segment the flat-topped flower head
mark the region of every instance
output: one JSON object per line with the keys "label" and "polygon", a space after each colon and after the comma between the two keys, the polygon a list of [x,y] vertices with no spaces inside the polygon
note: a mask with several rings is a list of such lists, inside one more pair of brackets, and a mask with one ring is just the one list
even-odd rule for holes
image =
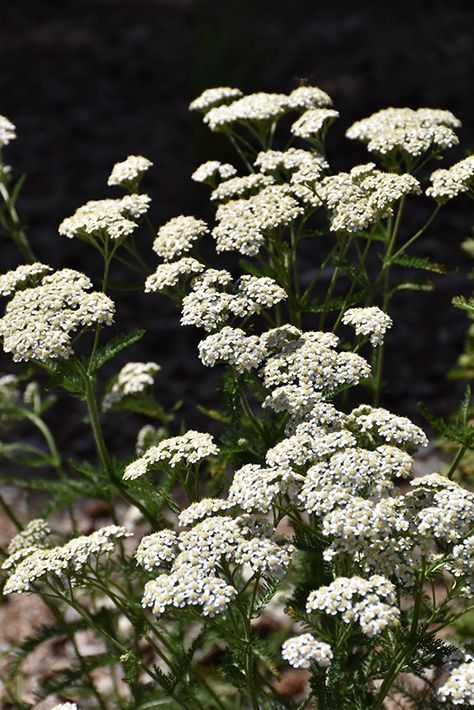
{"label": "flat-topped flower head", "polygon": [[331,106],[333,102],[330,96],[325,92],[319,88],[314,86],[300,86],[293,90],[289,95],[289,104],[292,109],[299,110],[304,110],[327,107]]}
{"label": "flat-topped flower head", "polygon": [[352,411],[348,419],[348,424],[352,431],[356,431],[362,434],[367,433],[380,439],[387,444],[410,447],[425,446],[429,443],[423,431],[409,420],[408,418],[395,415],[383,408],[374,408],[368,405],[362,405]]}
{"label": "flat-topped flower head", "polygon": [[63,220],[59,227],[59,233],[69,238],[75,237],[87,240],[93,238],[119,240],[123,239],[132,233],[137,227],[137,219],[147,212],[150,201],[149,196],[144,194],[131,194],[119,199],[107,199],[90,201],[76,210],[75,214]]}
{"label": "flat-topped flower head", "polygon": [[234,177],[219,184],[211,195],[211,200],[219,203],[240,198],[246,198],[257,193],[264,187],[274,183],[274,178],[269,175],[265,175],[258,173],[253,173],[249,175],[241,177]]}
{"label": "flat-topped flower head", "polygon": [[446,703],[450,706],[474,707],[474,661],[470,660],[467,662],[463,663],[450,673],[448,679],[437,691],[437,699],[442,704]]}
{"label": "flat-topped flower head", "polygon": [[129,362],[121,369],[113,386],[110,392],[108,392],[103,401],[103,409],[107,410],[122,400],[126,396],[138,394],[144,392],[154,384],[154,375],[162,369],[156,362]]}
{"label": "flat-topped flower head", "polygon": [[154,273],[147,278],[145,284],[145,293],[156,292],[175,286],[181,281],[187,277],[195,276],[205,270],[204,264],[191,257],[183,257],[174,262],[166,262],[159,264]]}
{"label": "flat-topped flower head", "polygon": [[346,623],[356,622],[360,624],[362,632],[371,638],[387,629],[399,626],[400,622],[400,611],[396,605],[396,588],[385,576],[373,575],[366,580],[360,577],[339,577],[328,586],[323,586],[316,590],[311,592],[307,600],[306,610],[308,614],[318,611],[331,615],[339,614]]}
{"label": "flat-topped flower head", "polygon": [[31,520],[24,529],[11,539],[7,549],[8,554],[11,555],[25,548],[32,546],[42,547],[51,531],[47,522],[44,519],[40,518]]}
{"label": "flat-topped flower head", "polygon": [[150,448],[138,459],[125,468],[124,479],[132,480],[143,475],[156,465],[161,462],[173,467],[181,464],[186,465],[196,464],[210,456],[218,454],[218,449],[213,441],[213,437],[209,434],[190,430],[182,435],[165,439],[156,446]]}
{"label": "flat-topped flower head", "polygon": [[27,286],[34,285],[45,275],[53,270],[51,267],[36,261],[35,263],[22,265],[13,270],[9,271],[4,274],[0,275],[0,296],[8,296],[21,289]]}
{"label": "flat-topped flower head", "polygon": [[226,106],[219,106],[210,110],[204,117],[204,121],[212,131],[220,131],[225,130],[237,123],[247,123],[256,124],[277,119],[290,109],[288,96],[282,94],[258,92],[243,97]]}
{"label": "flat-topped flower head", "polygon": [[474,197],[474,155],[471,155],[446,169],[439,169],[433,172],[430,178],[432,185],[426,190],[426,194],[435,199],[438,203],[443,204],[449,200],[463,193],[468,193]]}
{"label": "flat-topped flower head", "polygon": [[419,183],[412,175],[380,171],[376,169],[373,163],[355,166],[348,174],[344,172],[324,178],[318,186],[318,194],[329,210],[331,231],[339,231],[352,233],[366,228],[382,219],[392,215],[394,206],[402,197],[411,193],[419,194],[421,191]]}
{"label": "flat-topped flower head", "polygon": [[196,241],[209,232],[207,225],[204,221],[191,216],[181,215],[173,218],[159,229],[158,234],[154,242],[153,247],[154,251],[166,261],[171,261],[190,251]]}
{"label": "flat-topped flower head", "polygon": [[198,183],[208,184],[213,186],[222,180],[228,180],[236,175],[237,171],[234,166],[228,163],[221,163],[220,161],[212,160],[202,164],[195,170],[191,176],[192,180]]}
{"label": "flat-topped flower head", "polygon": [[21,559],[7,580],[3,591],[4,595],[16,592],[20,593],[30,591],[32,584],[48,575],[61,576],[67,570],[74,575],[80,572],[90,557],[105,554],[109,554],[114,550],[116,540],[132,535],[123,526],[109,525],[94,532],[89,535],[84,535],[74,538],[64,545],[50,548],[32,548],[32,553]]}
{"label": "flat-topped flower head", "polygon": [[271,277],[260,277],[248,275],[243,275],[238,282],[238,289],[229,303],[229,310],[234,314],[241,317],[259,313],[266,308],[269,308],[287,299],[287,295],[284,289],[279,286]]}
{"label": "flat-topped flower head", "polygon": [[295,220],[303,212],[303,208],[292,195],[289,185],[269,185],[253,196],[247,199],[232,200],[219,206],[216,215],[217,226],[213,229],[212,234],[216,242],[216,248],[217,252],[236,251],[248,256],[256,255],[265,241],[265,234],[279,227],[287,225]]}
{"label": "flat-topped flower head", "polygon": [[0,114],[0,149],[16,138],[16,130],[15,125],[6,117]]}
{"label": "flat-topped flower head", "polygon": [[404,158],[419,157],[431,150],[439,152],[458,144],[458,139],[454,130],[461,125],[459,120],[449,111],[425,108],[415,110],[408,108],[389,108],[378,111],[369,117],[356,122],[346,131],[346,136],[351,139],[359,140],[366,144],[369,151],[383,156],[391,155],[395,157],[399,155]]}
{"label": "flat-topped flower head", "polygon": [[79,708],[76,703],[67,702],[65,703],[61,703],[57,705],[50,709],[52,710],[79,710]]}
{"label": "flat-topped flower head", "polygon": [[314,108],[306,111],[302,115],[291,127],[292,134],[298,137],[306,139],[318,138],[322,130],[327,128],[335,119],[339,117],[339,112],[333,109],[321,108]]}
{"label": "flat-topped flower head", "polygon": [[280,173],[291,175],[291,183],[298,183],[317,179],[328,166],[326,159],[321,155],[314,152],[302,149],[290,148],[284,151],[272,150],[263,151],[258,154],[254,164],[264,173],[276,174]]}
{"label": "flat-topped flower head", "polygon": [[240,373],[259,367],[265,356],[265,350],[261,344],[258,336],[247,336],[242,329],[224,326],[220,331],[207,337],[199,343],[199,356],[203,364],[211,368],[218,362],[224,362],[234,367]]}
{"label": "flat-topped flower head", "polygon": [[306,669],[310,668],[312,663],[315,663],[321,667],[325,668],[329,666],[333,658],[333,653],[330,645],[324,642],[318,641],[311,633],[305,633],[287,640],[282,646],[282,657],[294,668],[302,668]]}
{"label": "flat-topped flower head", "polygon": [[129,155],[126,160],[115,164],[109,177],[107,183],[110,186],[122,186],[126,188],[136,190],[144,174],[154,164],[149,160],[143,156]]}
{"label": "flat-topped flower head", "polygon": [[166,529],[143,537],[135,553],[135,558],[138,564],[148,571],[152,571],[157,568],[161,567],[165,562],[170,562],[174,560],[178,554],[177,541],[178,541],[177,534],[172,530]]}
{"label": "flat-topped flower head", "polygon": [[286,490],[293,477],[293,473],[290,469],[263,467],[257,464],[246,464],[235,472],[229,491],[228,499],[232,504],[236,504],[243,510],[249,513],[254,512],[269,512],[275,499]]}
{"label": "flat-topped flower head", "polygon": [[215,87],[204,90],[200,96],[199,96],[190,103],[189,108],[192,111],[197,111],[205,113],[214,107],[230,103],[241,97],[242,93],[239,89],[231,87]]}
{"label": "flat-topped flower head", "polygon": [[43,277],[39,286],[18,291],[7,305],[4,316],[0,321],[0,334],[3,338],[4,351],[12,353],[14,361],[68,358],[72,355],[72,335],[77,331],[96,325],[110,325],[113,321],[115,306],[109,297],[100,292],[90,291],[92,284],[84,274],[70,269],[63,269]]}
{"label": "flat-topped flower head", "polygon": [[371,344],[375,347],[382,345],[386,331],[394,324],[390,316],[377,307],[367,307],[363,308],[356,308],[348,309],[343,315],[342,322],[347,325],[353,325],[356,335],[369,336]]}
{"label": "flat-topped flower head", "polygon": [[179,514],[178,519],[179,525],[183,527],[188,527],[201,520],[213,516],[234,506],[234,501],[217,498],[204,498],[199,501],[195,502],[190,505]]}

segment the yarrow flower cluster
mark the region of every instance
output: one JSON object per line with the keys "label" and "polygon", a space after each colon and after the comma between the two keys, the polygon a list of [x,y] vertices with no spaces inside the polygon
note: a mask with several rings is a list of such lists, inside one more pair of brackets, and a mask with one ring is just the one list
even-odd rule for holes
{"label": "yarrow flower cluster", "polygon": [[248,197],[258,192],[264,187],[274,183],[274,177],[258,173],[254,173],[241,177],[235,177],[220,183],[218,187],[211,193],[211,201],[222,203],[232,199],[237,199],[243,197]]}
{"label": "yarrow flower cluster", "polygon": [[[5,595],[15,592],[21,593],[29,591],[33,583],[48,575],[61,576],[68,570],[71,574],[76,575],[81,571],[90,557],[113,552],[116,540],[132,535],[123,526],[109,525],[89,535],[85,535],[74,538],[64,545],[50,548],[39,548],[32,546],[26,549],[30,552],[19,560],[17,556],[18,551],[13,553],[16,562],[13,571],[5,584],[3,591]],[[3,569],[10,569],[12,560],[10,556],[3,564]]]}
{"label": "yarrow flower cluster", "polygon": [[208,233],[208,229],[207,224],[203,221],[190,216],[181,215],[172,219],[160,228],[153,245],[154,251],[166,261],[170,261],[190,251],[196,241]]}
{"label": "yarrow flower cluster", "polygon": [[339,117],[339,112],[333,109],[319,108],[307,110],[292,126],[290,131],[296,136],[307,139],[317,138],[323,129],[324,129],[333,121]]}
{"label": "yarrow flower cluster", "polygon": [[242,93],[239,89],[230,87],[216,87],[214,88],[206,89],[202,94],[190,103],[189,108],[192,111],[199,111],[205,113],[216,106],[229,103],[241,97]]}
{"label": "yarrow flower cluster", "polygon": [[237,371],[241,373],[258,367],[264,358],[265,352],[258,336],[248,336],[240,329],[226,326],[218,332],[205,338],[199,345],[199,356],[204,365],[212,367],[219,361],[232,365]]}
{"label": "yarrow flower cluster", "polygon": [[[5,352],[11,352],[15,361],[38,359],[44,361],[49,359],[68,358],[73,354],[71,339],[73,332],[96,325],[110,325],[113,321],[115,308],[111,299],[102,292],[91,291],[92,283],[84,274],[70,269],[62,269],[42,278],[38,286],[18,291],[8,303],[3,317],[0,321],[0,331]],[[6,283],[15,281],[17,269],[10,278],[8,272],[4,277]],[[15,284],[18,289],[19,282]]]}
{"label": "yarrow flower cluster", "polygon": [[4,274],[0,275],[0,296],[9,296],[19,289],[29,285],[33,285],[41,279],[45,275],[52,271],[51,267],[36,261],[35,263],[22,265]]}
{"label": "yarrow flower cluster", "polygon": [[132,189],[137,187],[143,175],[154,164],[149,160],[142,156],[131,155],[125,160],[114,165],[107,183],[110,186],[121,186]]}
{"label": "yarrow flower cluster", "polygon": [[474,194],[474,155],[471,155],[446,169],[439,169],[433,172],[430,178],[432,185],[426,190],[426,194],[434,198],[438,203],[443,204],[449,200],[463,193],[468,192]]}
{"label": "yarrow flower cluster", "polygon": [[[170,607],[180,608],[188,606],[199,606],[204,616],[213,616],[223,612],[239,592],[222,573],[222,560],[228,565],[247,567],[251,574],[267,575],[273,578],[283,575],[290,563],[294,549],[291,544],[279,542],[276,537],[268,534],[267,525],[252,516],[243,515],[235,517],[212,515],[219,507],[208,503],[206,507],[210,516],[187,531],[181,532],[176,538],[161,537],[159,532],[154,540],[147,541],[136,557],[149,568],[164,565],[174,553],[174,558],[168,572],[159,575],[157,579],[147,582],[142,601],[144,607],[150,607],[155,615],[160,616]],[[187,517],[185,512],[182,520]]]}
{"label": "yarrow flower cluster", "polygon": [[393,325],[393,319],[377,307],[367,307],[365,308],[351,308],[345,312],[341,322],[347,325],[353,325],[356,335],[370,336],[370,343],[375,347],[382,345],[386,331]]}
{"label": "yarrow flower cluster", "polygon": [[233,126],[236,123],[258,123],[278,118],[290,110],[289,99],[287,95],[260,92],[241,97],[228,105],[213,108],[206,113],[203,120],[209,127],[213,131],[221,131]]}
{"label": "yarrow flower cluster", "polygon": [[212,230],[217,252],[236,251],[248,256],[255,256],[265,242],[265,233],[289,224],[295,220],[303,211],[302,207],[292,195],[288,185],[269,185],[255,195],[245,199],[231,200],[220,205],[216,213],[217,226]]}
{"label": "yarrow flower cluster", "polygon": [[352,411],[348,421],[348,427],[354,426],[362,433],[367,433],[378,438],[382,439],[385,443],[409,447],[426,446],[428,443],[427,437],[422,430],[411,422],[408,418],[395,415],[383,408],[374,408],[368,405],[362,405]]}
{"label": "yarrow flower cluster", "polygon": [[[183,299],[181,324],[201,327],[208,331],[212,331],[221,326],[229,318],[235,316],[244,317],[259,313],[266,308],[269,308],[287,298],[286,293],[273,279],[266,277],[243,276],[234,287],[234,293],[221,290],[222,287],[230,287],[232,283],[232,275],[225,270],[217,271],[209,269],[192,281],[190,293]],[[230,335],[230,328],[225,332]]]}
{"label": "yarrow flower cluster", "polygon": [[109,238],[113,240],[120,240],[132,234],[137,227],[137,220],[148,211],[150,200],[149,196],[144,194],[131,194],[119,199],[106,199],[88,202],[76,210],[74,215],[63,220],[59,227],[59,233],[69,238],[75,237],[85,239],[100,239]]}
{"label": "yarrow flower cluster", "polygon": [[157,445],[146,450],[143,456],[127,466],[123,477],[128,480],[132,480],[142,476],[158,463],[162,462],[170,466],[197,464],[202,460],[218,453],[218,449],[213,441],[213,437],[206,433],[202,433],[192,430],[182,435],[165,439]]}
{"label": "yarrow flower cluster", "polygon": [[346,132],[347,138],[359,140],[366,143],[368,151],[385,156],[390,155],[406,157],[418,157],[424,154],[429,150],[441,151],[457,144],[458,140],[454,130],[461,125],[460,121],[449,111],[438,109],[422,108],[415,110],[408,108],[389,108],[377,112],[371,116],[356,122]]}
{"label": "yarrow flower cluster", "polygon": [[308,614],[319,611],[332,615],[341,614],[342,619],[347,623],[354,621],[360,624],[363,633],[370,637],[374,636],[382,632],[387,627],[397,627],[400,622],[400,611],[396,605],[396,588],[386,577],[374,575],[366,580],[360,577],[339,577],[328,586],[323,586],[316,590],[311,592],[308,598],[306,608]]}
{"label": "yarrow flower cluster", "polygon": [[22,531],[19,532],[15,537],[11,539],[7,549],[8,555],[12,555],[26,548],[34,546],[38,547],[42,547],[51,531],[47,522],[41,518],[31,520]]}
{"label": "yarrow flower cluster", "polygon": [[409,174],[400,174],[378,171],[373,163],[357,166],[348,173],[343,172],[324,178],[318,188],[318,193],[330,213],[330,231],[340,231],[352,233],[364,229],[393,214],[393,205],[404,196],[413,193],[419,194],[421,191],[418,180]]}
{"label": "yarrow flower cluster", "polygon": [[237,173],[235,167],[230,164],[212,160],[213,161],[207,161],[199,166],[193,173],[191,177],[195,182],[213,185],[221,180],[227,180],[234,177]]}
{"label": "yarrow flower cluster", "polygon": [[200,273],[205,270],[204,264],[191,257],[183,257],[175,262],[165,262],[159,265],[153,274],[151,274],[145,281],[145,293],[160,291],[177,285],[183,278],[192,276]]}
{"label": "yarrow flower cluster", "polygon": [[0,149],[16,138],[16,129],[14,125],[6,116],[0,115]]}
{"label": "yarrow flower cluster", "polygon": [[474,706],[474,662],[472,659],[458,666],[455,670],[451,672],[448,680],[437,690],[437,698],[442,703],[448,703],[455,706],[461,705],[469,707]]}
{"label": "yarrow flower cluster", "polygon": [[128,362],[120,371],[112,387],[103,400],[103,410],[109,409],[119,402],[125,397],[143,392],[149,388],[154,384],[154,375],[162,369],[156,362]]}
{"label": "yarrow flower cluster", "polygon": [[330,665],[333,658],[333,653],[330,645],[324,642],[318,641],[311,633],[305,633],[290,639],[285,642],[282,647],[282,656],[293,668],[309,668],[313,662],[321,667],[326,668]]}

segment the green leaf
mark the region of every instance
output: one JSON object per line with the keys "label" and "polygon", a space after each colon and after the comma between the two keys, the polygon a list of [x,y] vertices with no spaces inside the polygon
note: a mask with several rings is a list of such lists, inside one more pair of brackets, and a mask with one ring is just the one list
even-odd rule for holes
{"label": "green leaf", "polygon": [[440,274],[448,274],[453,273],[457,270],[455,269],[436,262],[432,262],[429,258],[423,257],[411,256],[407,254],[402,254],[391,258],[385,263],[399,265],[415,269],[424,270]]}
{"label": "green leaf", "polygon": [[427,291],[432,291],[434,288],[434,283],[430,280],[412,280],[398,283],[391,291],[392,294],[397,291],[402,290]]}
{"label": "green leaf", "polygon": [[332,298],[325,302],[321,303],[301,303],[301,310],[306,312],[321,313],[326,313],[334,311],[338,311],[344,308],[348,308],[364,300],[369,293],[368,288],[354,293],[348,300],[347,296],[336,297]]}
{"label": "green leaf", "polygon": [[113,653],[105,653],[86,659],[82,668],[74,668],[62,670],[56,673],[50,678],[43,680],[41,689],[35,693],[38,700],[42,700],[53,694],[76,687],[89,687],[88,674],[94,670],[101,667],[109,668],[117,663],[117,656]]}
{"label": "green leaf", "polygon": [[456,307],[467,312],[470,316],[474,316],[474,296],[467,299],[463,296],[457,296],[452,299],[452,304]]}
{"label": "green leaf", "polygon": [[468,407],[470,402],[470,388],[467,388],[466,394],[459,408],[456,419],[456,424],[452,425],[441,417],[435,415],[428,410],[423,403],[419,403],[419,408],[422,415],[438,433],[444,436],[451,441],[459,443],[460,445],[470,447],[474,441],[474,426],[467,426]]}
{"label": "green leaf", "polygon": [[163,409],[152,397],[144,395],[139,395],[131,396],[126,396],[112,407],[113,410],[117,410],[124,411],[149,417],[156,420],[165,425],[172,421],[174,417],[170,414],[167,414]]}
{"label": "green leaf", "polygon": [[112,338],[97,349],[92,364],[91,362],[90,372],[94,372],[99,369],[108,361],[113,358],[124,349],[141,339],[146,332],[142,329],[137,329],[125,334],[120,334]]}
{"label": "green leaf", "polygon": [[266,275],[265,271],[260,267],[256,264],[246,259],[239,259],[239,265],[242,270],[243,271],[248,274],[259,277]]}
{"label": "green leaf", "polygon": [[75,396],[81,398],[85,397],[85,387],[83,379],[75,368],[74,361],[62,360],[64,361],[58,361],[49,360],[45,362],[36,362],[42,369],[46,371],[53,383],[57,386],[61,387]]}

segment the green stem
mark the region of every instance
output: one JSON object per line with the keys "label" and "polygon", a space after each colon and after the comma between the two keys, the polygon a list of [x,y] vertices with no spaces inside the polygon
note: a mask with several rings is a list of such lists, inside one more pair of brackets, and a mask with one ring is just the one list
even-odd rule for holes
{"label": "green stem", "polygon": [[[388,308],[390,297],[389,289],[390,287],[390,275],[391,261],[399,230],[406,200],[406,196],[402,196],[387,247],[381,272],[376,280],[374,292],[380,281],[383,280],[383,295],[382,310],[386,312]],[[379,406],[381,393],[384,356],[384,343],[382,342],[377,352],[376,371],[374,398],[373,402],[375,406]]]}
{"label": "green stem", "polygon": [[464,444],[460,446],[460,447],[449,469],[447,474],[447,478],[451,480],[467,450],[470,446],[468,444]]}
{"label": "green stem", "polygon": [[17,212],[14,205],[11,200],[6,184],[0,180],[0,195],[4,201],[6,218],[5,223],[5,228],[8,234],[12,239],[22,254],[31,264],[37,260],[24,230],[22,226]]}

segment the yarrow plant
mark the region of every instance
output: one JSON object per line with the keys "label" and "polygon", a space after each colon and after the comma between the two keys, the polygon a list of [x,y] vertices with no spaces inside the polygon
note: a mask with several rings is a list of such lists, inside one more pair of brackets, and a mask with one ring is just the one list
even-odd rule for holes
{"label": "yarrow plant", "polygon": [[[303,85],[286,94],[244,94],[233,86],[208,89],[189,105],[212,131],[222,133],[236,150],[236,166],[211,159],[195,169],[191,179],[209,189],[213,220],[182,213],[155,229],[148,215],[150,197],[140,187],[153,163],[143,156],[130,156],[113,166],[107,184],[127,194],[90,201],[60,223],[59,234],[92,245],[103,261],[103,279],[96,289],[85,274],[65,267],[56,271],[36,259],[17,214],[11,173],[0,161],[0,225],[28,261],[0,276],[0,294],[5,303],[0,329],[4,352],[28,367],[24,374],[0,377],[0,424],[10,437],[0,450],[12,465],[31,465],[50,472],[21,484],[51,494],[45,509],[29,522],[21,520],[3,497],[0,504],[18,531],[3,552],[4,595],[37,594],[48,606],[53,622],[22,642],[7,671],[3,697],[10,707],[26,707],[19,679],[26,655],[50,638],[65,637],[71,665],[35,692],[58,710],[164,707],[203,710],[265,709],[381,710],[391,698],[404,708],[474,707],[471,646],[444,639],[461,616],[473,608],[474,494],[456,480],[460,463],[474,441],[467,393],[454,424],[442,428],[459,447],[448,469],[421,475],[413,464],[428,440],[420,425],[383,407],[385,346],[397,324],[391,313],[392,296],[401,288],[428,288],[397,274],[398,267],[444,272],[443,266],[409,252],[448,200],[473,195],[473,157],[430,173],[429,165],[458,143],[459,120],[445,109],[389,108],[356,122],[345,135],[364,144],[374,160],[333,174],[325,148],[326,134],[339,115],[326,91]],[[164,412],[153,395],[159,363],[129,360],[106,381],[103,368],[145,335],[141,330],[118,336],[112,329],[121,316],[114,302],[111,275],[117,261],[136,272],[147,265],[135,240],[143,225],[153,228],[154,272],[143,273],[143,288],[151,305],[164,295],[177,305],[181,325],[201,330],[197,354],[203,366],[220,370],[222,403],[202,412],[213,420],[211,431],[189,429],[175,412]],[[42,386],[60,389],[84,404],[98,460],[78,462],[59,449],[47,418],[56,396],[43,394]],[[111,451],[102,430],[102,419],[120,410],[149,417],[126,461]],[[426,221],[410,233],[403,217],[414,199],[432,206]],[[99,527],[83,525],[84,500],[101,499],[108,518]],[[77,636],[87,629],[102,649],[91,658],[84,655]],[[16,137],[14,125],[0,116],[0,149]],[[58,529],[47,517],[60,509],[68,514],[69,530]],[[30,442],[10,440],[19,425],[31,427]],[[300,681],[296,691],[284,685],[291,671]],[[227,251],[226,269],[218,260]],[[111,680],[101,684],[99,670]],[[439,429],[440,419],[427,414]]]}

